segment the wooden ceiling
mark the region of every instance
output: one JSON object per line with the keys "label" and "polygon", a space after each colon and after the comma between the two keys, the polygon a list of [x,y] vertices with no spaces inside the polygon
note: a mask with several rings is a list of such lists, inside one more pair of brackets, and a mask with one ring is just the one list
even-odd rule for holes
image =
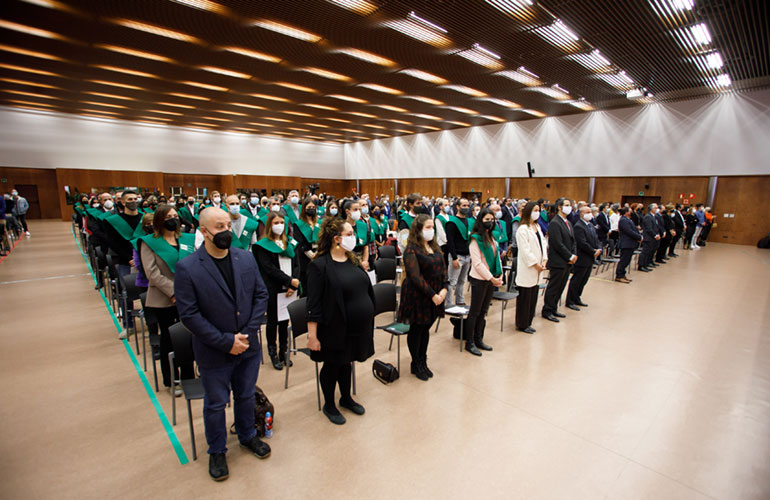
{"label": "wooden ceiling", "polygon": [[5,0],[0,15],[0,104],[109,118],[327,142],[352,142],[425,132],[622,107],[767,86],[770,81],[770,46],[768,2],[761,0],[281,0],[60,0]]}

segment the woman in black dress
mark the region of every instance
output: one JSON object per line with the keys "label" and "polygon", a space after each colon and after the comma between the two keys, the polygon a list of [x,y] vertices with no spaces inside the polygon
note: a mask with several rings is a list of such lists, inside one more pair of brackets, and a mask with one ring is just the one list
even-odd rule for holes
{"label": "woman in black dress", "polygon": [[410,325],[410,329],[407,335],[407,344],[412,357],[411,373],[421,380],[426,381],[434,375],[427,365],[427,351],[430,335],[430,329],[436,318],[444,316],[444,302],[448,289],[447,268],[444,264],[444,257],[436,241],[434,222],[429,215],[421,214],[414,221],[411,226],[403,258],[406,276],[402,286],[400,305],[398,312],[398,321]]}
{"label": "woman in black dress", "polygon": [[340,217],[326,217],[321,225],[316,255],[308,267],[308,345],[313,360],[324,364],[320,372],[320,381],[325,401],[323,411],[330,421],[339,425],[344,424],[346,420],[336,407],[334,396],[336,384],[340,389],[339,405],[358,415],[364,415],[364,407],[353,400],[350,393],[352,372],[351,362],[363,362],[374,354],[373,332],[374,326],[374,294],[369,277],[358,259],[352,252],[356,245],[356,236],[352,226]]}

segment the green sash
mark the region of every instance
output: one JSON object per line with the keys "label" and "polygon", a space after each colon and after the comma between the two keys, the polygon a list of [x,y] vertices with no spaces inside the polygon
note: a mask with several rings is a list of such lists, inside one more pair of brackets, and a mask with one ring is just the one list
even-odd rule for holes
{"label": "green sash", "polygon": [[540,216],[545,222],[548,222],[549,220],[547,211],[541,209]]}
{"label": "green sash", "polygon": [[495,230],[493,232],[493,237],[497,243],[503,243],[508,242],[507,229],[507,223],[502,220],[497,220],[502,228],[502,232],[496,224]]}
{"label": "green sash", "polygon": [[137,238],[145,235],[142,227],[141,222],[137,224],[136,228],[132,229],[128,223],[118,214],[113,214],[103,219],[108,222],[109,222],[116,231],[126,240],[130,242]]}
{"label": "green sash", "polygon": [[521,218],[520,215],[515,215],[517,216],[513,217],[512,222],[521,222]]}
{"label": "green sash", "polygon": [[258,219],[262,217],[267,215],[269,212],[268,208],[262,207],[258,210],[257,217]]}
{"label": "green sash", "polygon": [[358,220],[355,225],[356,233],[357,237],[356,246],[362,246],[367,245],[370,241],[369,226],[362,220]]}
{"label": "green sash", "polygon": [[316,223],[315,227],[312,227],[302,220],[298,220],[296,223],[297,227],[298,227],[308,243],[312,244],[317,242],[318,235],[320,230],[320,224]]}
{"label": "green sash", "polygon": [[85,209],[80,202],[76,203],[75,202],[74,208],[75,212],[82,216],[85,212]]}
{"label": "green sash", "polygon": [[440,221],[440,222],[445,231],[446,229],[446,225],[448,221],[449,220],[445,219],[439,215],[437,215],[435,219]]}
{"label": "green sash", "polygon": [[240,214],[254,221],[257,221],[257,217],[254,216],[248,208],[243,208],[240,210]]}
{"label": "green sash", "polygon": [[412,216],[407,212],[404,212],[400,214],[400,219],[405,221],[406,223],[408,228],[411,228],[411,225],[415,218],[416,217]]}
{"label": "green sash", "polygon": [[297,245],[297,241],[290,237],[288,239],[288,244],[285,250],[280,248],[274,241],[267,237],[262,237],[256,244],[266,250],[284,257],[290,258],[294,258],[295,254],[295,248]]}
{"label": "green sash", "polygon": [[166,263],[171,271],[175,272],[176,263],[194,252],[195,235],[191,233],[182,233],[178,240],[178,250],[168,243],[163,237],[157,238],[153,235],[146,235],[141,237],[134,241],[134,245],[139,252],[138,242],[141,241],[149,246],[152,251]]}
{"label": "green sash", "polygon": [[286,215],[286,217],[290,223],[296,223],[298,219],[297,218],[293,209],[290,204],[285,204],[282,208]]}
{"label": "green sash", "polygon": [[258,223],[250,218],[245,218],[246,221],[240,235],[236,235],[233,231],[233,239],[230,247],[234,247],[246,250],[248,249],[253,235],[258,227]]}
{"label": "green sash", "polygon": [[325,207],[323,206],[317,206],[317,214],[320,218],[321,217],[324,215],[325,211]]}
{"label": "green sash", "polygon": [[188,204],[186,204],[181,208],[180,208],[178,212],[181,218],[188,222],[188,223],[193,224],[198,218],[197,212],[199,204],[195,203],[193,206],[193,210],[191,212]]}
{"label": "green sash", "polygon": [[492,245],[487,245],[481,235],[477,234],[472,234],[473,239],[475,239],[486,261],[492,275],[497,277],[502,275],[502,270],[500,260],[495,250]]}
{"label": "green sash", "polygon": [[457,228],[462,238],[466,241],[468,241],[470,229],[472,228],[472,223],[473,219],[467,218],[468,226],[466,227],[458,217],[454,216],[450,216],[448,223],[454,224]]}
{"label": "green sash", "polygon": [[383,219],[382,222],[377,221],[374,217],[370,218],[372,231],[376,235],[387,235],[388,226],[388,222],[386,218]]}

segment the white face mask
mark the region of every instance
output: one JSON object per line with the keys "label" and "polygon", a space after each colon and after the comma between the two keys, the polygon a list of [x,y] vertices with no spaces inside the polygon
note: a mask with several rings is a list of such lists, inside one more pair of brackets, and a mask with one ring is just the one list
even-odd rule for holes
{"label": "white face mask", "polygon": [[282,235],[284,231],[285,227],[285,224],[274,224],[271,229],[274,234],[278,235]]}
{"label": "white face mask", "polygon": [[533,210],[531,213],[531,219],[533,220],[537,220],[539,217],[541,212]]}
{"label": "white face mask", "polygon": [[271,207],[271,211],[276,212],[280,211],[281,207],[278,205],[272,205]]}
{"label": "white face mask", "polygon": [[296,205],[297,205],[299,201],[299,197],[295,196],[292,196],[290,199],[291,204]]}
{"label": "white face mask", "polygon": [[253,207],[254,206],[258,205],[259,201],[259,199],[257,198],[250,198],[250,203]]}
{"label": "white face mask", "polygon": [[350,215],[352,220],[357,221],[359,220],[361,216],[361,212],[359,211],[351,211]]}
{"label": "white face mask", "polygon": [[655,214],[659,214],[660,213],[660,209],[658,209],[656,208],[654,212]]}
{"label": "white face mask", "polygon": [[444,212],[447,214],[451,213],[451,207],[447,206],[444,207]]}
{"label": "white face mask", "polygon": [[495,214],[496,219],[501,219],[503,214],[502,215],[502,211],[496,211]]}
{"label": "white face mask", "polygon": [[330,207],[329,212],[332,216],[336,216],[338,213],[338,209],[336,208],[331,208]]}
{"label": "white face mask", "polygon": [[230,214],[235,215],[239,214],[240,212],[240,206],[238,205],[231,205],[228,207]]}
{"label": "white face mask", "polygon": [[593,218],[592,215],[593,214],[587,213],[583,215],[583,220],[587,221],[586,222],[590,221]]}
{"label": "white face mask", "polygon": [[356,245],[356,236],[354,235],[350,235],[348,236],[342,236],[342,240],[340,244],[345,251],[353,251]]}
{"label": "white face mask", "polygon": [[214,203],[220,203],[221,201],[221,197],[214,197],[213,200]]}
{"label": "white face mask", "polygon": [[12,196],[17,196],[18,194],[18,192],[14,191],[10,194],[12,194]]}
{"label": "white face mask", "polygon": [[104,208],[107,210],[111,210],[114,206],[114,204],[112,200],[108,200],[104,202]]}
{"label": "white face mask", "polygon": [[424,241],[429,242],[433,240],[435,234],[435,230],[433,229],[423,229],[422,232],[422,236],[424,240]]}
{"label": "white face mask", "polygon": [[92,205],[93,208],[99,208],[99,206],[100,206],[98,202],[94,203]]}
{"label": "white face mask", "polygon": [[367,215],[369,213],[369,209],[368,206],[362,206],[361,208],[361,212],[363,215]]}
{"label": "white face mask", "polygon": [[572,207],[570,206],[562,206],[562,211],[565,216],[569,215],[572,211]]}

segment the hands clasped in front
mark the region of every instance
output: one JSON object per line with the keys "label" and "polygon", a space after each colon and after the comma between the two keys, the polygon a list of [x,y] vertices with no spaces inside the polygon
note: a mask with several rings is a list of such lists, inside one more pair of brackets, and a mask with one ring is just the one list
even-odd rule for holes
{"label": "hands clasped in front", "polygon": [[234,340],[233,345],[229,353],[234,355],[238,355],[246,351],[250,346],[248,339],[248,336],[237,332],[234,336]]}

